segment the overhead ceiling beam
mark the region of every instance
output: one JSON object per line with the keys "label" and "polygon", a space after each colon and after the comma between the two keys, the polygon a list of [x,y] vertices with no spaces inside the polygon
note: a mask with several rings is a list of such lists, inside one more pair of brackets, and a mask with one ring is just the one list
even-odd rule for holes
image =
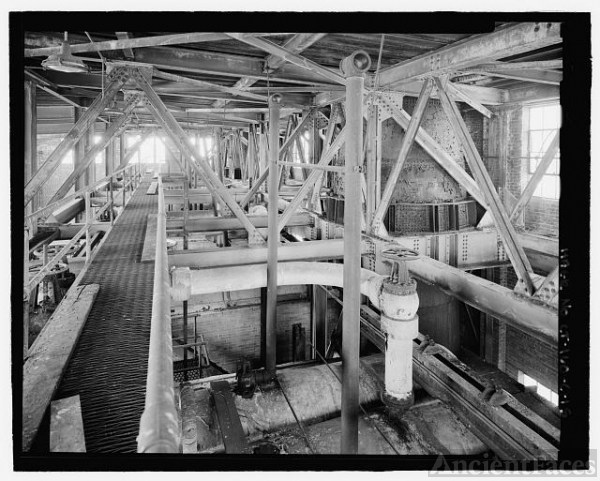
{"label": "overhead ceiling beam", "polygon": [[496,69],[489,71],[482,69],[469,70],[475,73],[489,76],[510,79],[520,80],[552,85],[559,85],[563,78],[563,73],[558,71],[549,71],[530,69],[515,70],[511,69],[504,70],[502,69]]}
{"label": "overhead ceiling beam", "polygon": [[423,76],[438,75],[458,71],[465,67],[471,67],[479,64],[556,44],[561,42],[560,31],[560,23],[521,23],[501,29],[489,34],[479,35],[453,45],[446,46],[431,53],[419,56],[396,65],[382,70],[379,77],[380,86],[387,87],[417,79]]}
{"label": "overhead ceiling beam", "polygon": [[[169,48],[150,48],[138,50],[136,54],[136,62],[128,63],[134,66],[140,63],[145,64],[150,64],[155,67],[163,69],[176,70],[204,74],[234,77],[248,77],[264,81],[268,80],[264,70],[264,60],[257,58],[203,51],[173,47]],[[311,84],[316,83],[321,85],[325,83],[323,77],[313,72],[292,64],[285,64],[277,71],[268,75],[271,81],[301,84]]]}
{"label": "overhead ceiling beam", "polygon": [[[207,42],[211,42],[223,40],[227,40],[231,37],[223,33],[192,32],[192,33],[177,34],[154,36],[130,39],[122,39],[99,42],[77,44],[71,45],[71,53],[97,52],[157,46],[178,45],[192,43]],[[47,56],[61,53],[61,46],[32,49],[25,49],[25,57],[32,57]],[[281,33],[256,33],[255,35],[259,36],[282,35]]]}
{"label": "overhead ceiling beam", "polygon": [[345,85],[345,80],[343,76],[331,69],[324,67],[285,48],[264,39],[238,33],[228,33],[231,37],[265,51],[297,66],[310,71],[339,84]]}
{"label": "overhead ceiling beam", "polygon": [[508,97],[506,103],[523,103],[540,101],[545,100],[553,100],[560,99],[560,87],[556,85],[548,85],[541,84],[521,89],[513,89],[508,92]]}
{"label": "overhead ceiling beam", "polygon": [[[308,34],[304,33],[299,33],[294,36],[284,44],[284,47],[294,53],[300,53],[307,48],[325,36],[325,33],[312,33]],[[271,74],[285,63],[284,59],[277,56],[271,55],[266,58],[265,63]],[[259,80],[249,77],[242,77],[235,85],[236,89],[246,90],[257,82]],[[222,107],[228,102],[224,100],[218,100],[212,105],[215,107]]]}
{"label": "overhead ceiling beam", "polygon": [[[133,59],[135,58],[134,53],[131,47],[128,47],[123,49],[126,58]],[[118,40],[126,40],[130,38],[128,32],[115,32],[116,35]]]}
{"label": "overhead ceiling beam", "polygon": [[473,108],[488,118],[491,118],[491,111],[465,93],[460,87],[462,87],[449,82],[446,85],[449,92],[455,99],[466,103]]}
{"label": "overhead ceiling beam", "polygon": [[537,61],[517,62],[496,62],[481,64],[474,67],[468,67],[461,70],[467,71],[477,71],[481,70],[489,72],[493,72],[497,70],[505,71],[508,70],[543,70],[562,69],[563,65],[563,59],[558,59],[556,60]]}
{"label": "overhead ceiling beam", "polygon": [[235,96],[238,96],[266,102],[268,101],[267,97],[260,95],[242,91],[236,88],[223,86],[219,84],[209,82],[163,72],[155,69],[153,73],[153,76],[177,82],[182,82],[201,87],[213,89],[222,92],[228,93]]}
{"label": "overhead ceiling beam", "polygon": [[[472,100],[485,105],[499,105],[507,101],[508,97],[508,91],[496,88],[465,85],[459,85],[460,90]],[[316,95],[314,101],[315,105],[319,107],[325,106],[345,99],[345,92],[334,90],[332,91],[324,91]],[[422,85],[422,81],[416,81],[404,84],[393,90],[396,92],[411,96],[417,97],[421,91]],[[438,98],[437,90],[431,93],[431,98]]]}

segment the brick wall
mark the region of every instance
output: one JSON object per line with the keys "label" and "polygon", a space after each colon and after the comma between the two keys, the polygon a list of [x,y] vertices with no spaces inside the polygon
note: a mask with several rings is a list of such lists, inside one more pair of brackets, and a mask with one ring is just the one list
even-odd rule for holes
{"label": "brick wall", "polygon": [[541,235],[553,236],[558,236],[559,220],[558,212],[559,206],[559,200],[547,199],[533,196],[524,212],[524,221],[526,228],[534,230]]}
{"label": "brick wall", "polygon": [[[197,333],[203,335],[208,344],[209,356],[217,365],[230,372],[235,372],[236,361],[243,357],[251,360],[254,367],[260,367],[261,358],[261,315],[260,296],[252,299],[247,299],[251,304],[214,310],[209,310],[189,316],[188,325],[188,338],[193,340],[194,318],[196,318]],[[306,330],[306,338],[308,342],[311,338],[311,306],[308,298],[278,302],[277,337],[277,363],[283,363],[292,361],[292,329],[293,324],[301,323]],[[327,307],[327,318],[330,326],[336,324],[339,314],[339,305],[331,298]],[[179,338],[183,337],[182,320],[178,319],[173,321],[173,338]],[[310,359],[311,348],[307,342],[306,347],[306,358]]]}

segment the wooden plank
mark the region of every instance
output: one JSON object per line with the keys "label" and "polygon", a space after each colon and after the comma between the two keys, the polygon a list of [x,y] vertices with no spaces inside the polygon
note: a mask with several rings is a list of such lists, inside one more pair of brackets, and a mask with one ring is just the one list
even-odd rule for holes
{"label": "wooden plank", "polygon": [[79,395],[70,397],[51,402],[50,431],[50,452],[86,452],[85,438],[84,433],[81,407]]}
{"label": "wooden plank", "polygon": [[70,290],[37,338],[24,365],[23,372],[23,451],[29,450],[41,423],[43,416],[55,393],[100,288],[98,284],[90,284]]}
{"label": "wooden plank", "polygon": [[156,195],[157,193],[158,188],[158,184],[155,180],[153,183],[152,181],[146,193],[146,195]]}
{"label": "wooden plank", "polygon": [[213,381],[210,384],[221,430],[226,454],[237,454],[248,453],[249,449],[248,442],[244,433],[234,400],[229,385],[228,381]]}
{"label": "wooden plank", "polygon": [[156,245],[157,229],[157,214],[149,214],[147,220],[147,224],[141,260],[141,262],[147,262],[155,260]]}

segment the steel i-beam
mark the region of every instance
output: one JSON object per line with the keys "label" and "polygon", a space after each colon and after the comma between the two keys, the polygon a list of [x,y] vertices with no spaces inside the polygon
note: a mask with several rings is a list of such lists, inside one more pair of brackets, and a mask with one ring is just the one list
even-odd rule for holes
{"label": "steel i-beam", "polygon": [[243,211],[209,165],[205,159],[199,158],[195,162],[195,156],[199,157],[195,152],[183,130],[139,70],[135,69],[132,73],[133,78],[145,94],[148,101],[147,107],[157,121],[169,135],[188,160],[190,165],[203,180],[211,192],[227,205],[234,215],[241,221],[248,233],[249,243],[263,243],[264,239],[248,219]]}
{"label": "steel i-beam", "polygon": [[100,114],[114,98],[116,94],[127,80],[129,73],[127,69],[117,68],[111,72],[108,83],[103,93],[98,96],[44,163],[40,167],[25,187],[24,197],[25,201],[25,207],[31,201],[34,196],[49,179],[53,172],[57,169],[66,153],[78,142],[94,123]]}
{"label": "steel i-beam", "polygon": [[516,233],[502,204],[487,171],[470,135],[462,117],[454,101],[450,99],[440,78],[436,77],[435,79],[442,106],[465,150],[467,161],[472,172],[486,199],[498,230],[506,247],[507,253],[520,279],[525,285],[525,291],[531,296],[535,290],[530,274],[533,270],[517,238]]}

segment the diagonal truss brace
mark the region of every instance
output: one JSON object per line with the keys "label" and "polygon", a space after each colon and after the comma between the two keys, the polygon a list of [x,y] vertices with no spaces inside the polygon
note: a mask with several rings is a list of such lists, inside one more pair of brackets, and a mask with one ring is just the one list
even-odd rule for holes
{"label": "diagonal truss brace", "polygon": [[526,256],[524,251],[517,238],[516,233],[503,206],[480,156],[458,109],[454,101],[450,99],[441,79],[437,76],[435,80],[442,106],[456,134],[459,138],[463,146],[469,166],[488,203],[493,218],[503,241],[512,264],[520,279],[525,285],[524,289],[527,294],[533,295],[535,288],[530,275],[533,270],[529,261]]}
{"label": "diagonal truss brace", "polygon": [[25,187],[24,198],[24,206],[28,205],[35,195],[49,179],[50,177],[58,167],[66,154],[82,137],[94,123],[100,114],[110,103],[126,81],[129,75],[128,71],[123,68],[118,68],[111,72],[109,82],[105,89],[94,101],[44,163],[39,168],[30,180]]}
{"label": "diagonal truss brace", "polygon": [[[486,200],[474,179],[422,128],[419,128],[416,138],[417,143],[445,170],[462,186],[466,189],[469,194],[483,207],[488,209]],[[378,101],[380,106],[388,110],[395,122],[406,130],[409,126],[411,117],[403,110],[397,108],[390,104],[386,99],[382,97]]]}
{"label": "diagonal truss brace", "polygon": [[139,139],[127,150],[123,159],[116,170],[120,170],[128,165],[132,158],[136,153],[144,142],[150,136],[153,131],[152,129],[147,129],[149,130],[143,131]]}
{"label": "diagonal truss brace", "polygon": [[80,163],[75,168],[59,188],[49,202],[50,203],[60,200],[67,194],[69,190],[76,181],[94,161],[96,157],[108,144],[111,140],[121,132],[130,116],[140,99],[140,95],[136,93],[128,99],[121,116],[112,123],[102,137],[99,143],[95,144],[86,154]]}
{"label": "diagonal truss brace", "polygon": [[423,85],[412,115],[409,125],[407,129],[396,161],[389,176],[379,204],[373,217],[372,226],[373,231],[377,232],[383,223],[383,219],[388,209],[390,202],[409,152],[416,136],[433,87],[432,79],[426,79]]}
{"label": "diagonal truss brace", "polygon": [[[307,195],[310,189],[315,186],[315,182],[325,173],[321,170],[315,169],[310,174],[300,189],[279,218],[278,229],[281,231],[304,199]],[[345,141],[346,133],[346,127],[338,134],[335,140],[327,150],[323,154],[317,166],[327,166]]]}
{"label": "diagonal truss brace", "polygon": [[[288,137],[279,150],[279,160],[282,160],[282,157],[299,135],[305,128],[314,115],[316,110],[313,108],[307,114]],[[266,180],[269,174],[270,165],[268,163],[265,169],[241,202],[240,203],[241,208],[245,208],[253,197],[258,191],[260,187]]]}
{"label": "diagonal truss brace", "polygon": [[538,185],[557,153],[559,148],[559,142],[560,138],[559,131],[557,131],[541,161],[521,195],[517,201],[510,215],[510,221],[514,220],[523,210],[530,200]]}
{"label": "diagonal truss brace", "polygon": [[190,143],[185,133],[159,97],[139,70],[135,69],[131,71],[133,78],[145,94],[148,102],[147,107],[156,120],[179,148],[180,152],[188,159],[190,165],[203,180],[210,192],[224,203],[240,221],[248,233],[250,243],[264,243],[264,238],[247,217],[228,190],[219,179],[217,175],[210,167],[205,159],[201,158]]}

